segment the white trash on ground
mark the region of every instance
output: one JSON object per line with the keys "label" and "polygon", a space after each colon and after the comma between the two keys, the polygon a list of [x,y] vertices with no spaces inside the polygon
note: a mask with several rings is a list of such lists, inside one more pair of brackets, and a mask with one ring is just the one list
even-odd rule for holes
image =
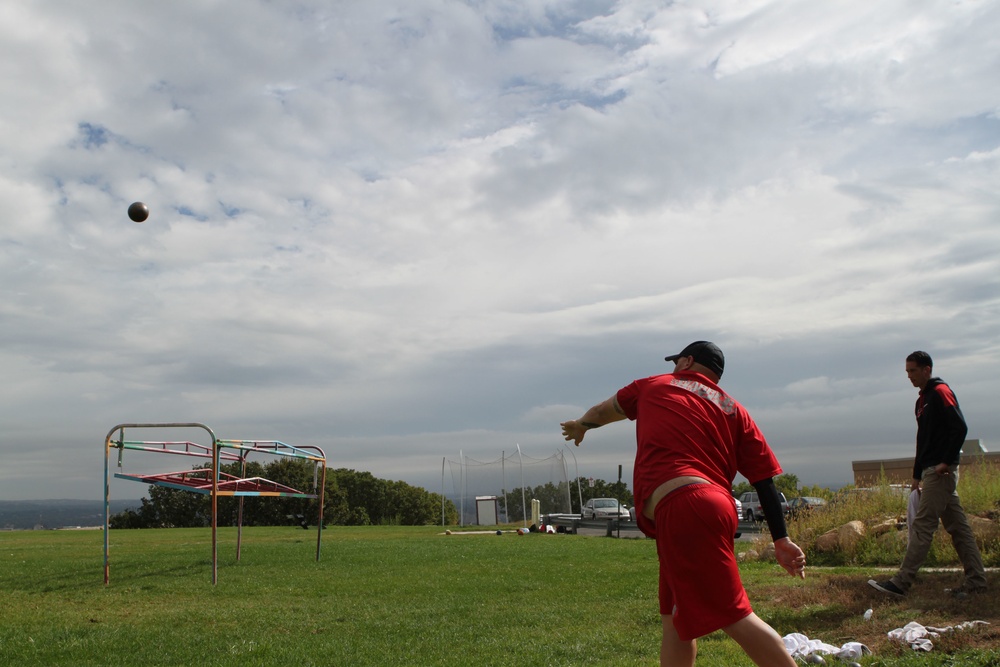
{"label": "white trash on ground", "polygon": [[815,639],[811,639],[800,633],[790,633],[782,638],[786,648],[792,658],[805,658],[814,654],[820,654],[831,655],[842,660],[853,660],[865,655],[870,655],[871,651],[868,647],[858,642],[848,642],[839,647]]}
{"label": "white trash on ground", "polygon": [[933,649],[933,640],[945,635],[970,630],[983,625],[989,625],[987,621],[977,620],[968,621],[952,626],[941,627],[925,626],[913,621],[900,628],[887,632],[888,639],[901,643],[909,644],[912,649],[916,650],[929,651]]}

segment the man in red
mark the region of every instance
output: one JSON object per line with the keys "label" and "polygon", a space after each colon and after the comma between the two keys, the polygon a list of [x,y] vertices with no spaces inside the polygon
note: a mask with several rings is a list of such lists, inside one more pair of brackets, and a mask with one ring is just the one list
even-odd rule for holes
{"label": "man in red", "polygon": [[716,344],[698,340],[665,360],[675,362],[673,373],[637,380],[588,410],[580,419],[561,423],[563,436],[579,446],[587,430],[627,418],[636,421],[637,445],[633,487],[638,524],[646,535],[656,540],[660,569],[659,599],[663,628],[660,662],[664,666],[693,666],[697,652],[696,638],[721,629],[734,639],[757,665],[775,667],[796,665],[776,631],[754,614],[740,579],[732,540],[738,525],[730,486],[738,472],[756,487],[774,541],[776,560],[792,575],[804,577],[805,555],[788,537],[777,490],[771,479],[782,471],[755,422],[743,407],[717,386],[724,369],[724,356]]}

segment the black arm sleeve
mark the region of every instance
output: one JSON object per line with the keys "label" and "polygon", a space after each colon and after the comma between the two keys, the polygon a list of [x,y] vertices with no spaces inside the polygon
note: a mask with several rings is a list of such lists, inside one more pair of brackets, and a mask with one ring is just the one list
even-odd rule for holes
{"label": "black arm sleeve", "polygon": [[773,542],[788,536],[787,530],[778,490],[774,484],[773,478],[768,478],[752,483],[758,494],[758,498],[773,540]]}

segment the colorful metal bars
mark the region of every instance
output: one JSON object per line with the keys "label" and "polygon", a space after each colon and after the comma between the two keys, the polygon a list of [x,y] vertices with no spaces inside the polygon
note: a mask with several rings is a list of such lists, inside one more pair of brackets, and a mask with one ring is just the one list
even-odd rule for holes
{"label": "colorful metal bars", "polygon": [[[212,584],[217,584],[217,549],[218,497],[237,497],[239,501],[237,541],[237,561],[241,557],[243,501],[245,497],[285,497],[317,499],[319,504],[317,530],[316,561],[320,560],[322,539],[324,494],[326,474],[326,456],[321,448],[313,446],[293,446],[279,441],[267,440],[219,440],[210,428],[200,423],[135,423],[115,425],[105,438],[104,583],[109,584],[110,474],[111,449],[118,449],[118,467],[122,467],[123,454],[127,449],[148,453],[190,456],[212,460],[211,467],[177,472],[138,474],[115,473],[115,478],[134,481],[211,496],[212,518]],[[304,459],[314,463],[313,493],[307,493],[261,477],[246,477],[247,458],[253,454]],[[203,429],[210,438],[210,444],[206,445],[186,440],[131,441],[125,439],[125,429],[144,429],[169,430],[190,428]],[[241,464],[243,477],[239,477],[221,471],[221,461]],[[113,439],[117,431],[118,439]]]}

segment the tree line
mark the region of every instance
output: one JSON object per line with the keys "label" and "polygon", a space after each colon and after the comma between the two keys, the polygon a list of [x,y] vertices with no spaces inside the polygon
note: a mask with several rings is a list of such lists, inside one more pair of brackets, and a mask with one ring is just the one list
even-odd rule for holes
{"label": "tree line", "polygon": [[[799,480],[796,474],[785,473],[774,478],[774,483],[777,489],[785,495],[786,499],[790,499],[798,497],[818,497],[829,501],[834,495],[830,489],[816,485],[799,487]],[[733,487],[733,496],[739,498],[743,493],[754,491],[752,485],[745,481],[737,484]]]}
{"label": "tree line", "polygon": [[[370,473],[341,468],[327,471],[323,513],[324,525],[360,526],[365,525],[433,525],[442,523],[442,495],[403,482],[378,479]],[[502,499],[501,509],[510,523],[531,517],[531,500],[540,500],[542,514],[559,513],[581,514],[583,504],[592,498],[615,498],[628,507],[634,506],[633,493],[624,482],[580,477],[569,481],[512,489]],[[152,485],[139,508],[126,510],[110,517],[110,528],[208,527],[211,523],[211,499],[209,495]],[[299,525],[315,526],[318,520],[318,499],[243,497],[243,526]],[[222,466],[222,472],[241,477],[261,477],[302,491],[313,492],[314,467],[306,461],[283,458],[268,463],[248,462],[246,472],[236,463]],[[805,495],[824,497],[832,495],[828,489],[817,487],[798,488],[798,477],[792,473],[775,477],[775,485],[789,498]],[[239,514],[239,498],[224,496],[218,500],[219,525],[237,525]],[[459,512],[452,500],[444,499],[444,524],[459,524]],[[741,482],[733,487],[734,496],[753,489],[749,483]]]}
{"label": "tree line", "polygon": [[[324,490],[323,525],[359,526],[364,525],[434,525],[442,522],[442,496],[402,482],[376,478],[370,473],[342,468],[328,471]],[[148,498],[142,498],[140,508],[127,510],[110,517],[110,528],[204,527],[211,525],[211,496],[151,484]],[[260,497],[243,497],[243,526],[301,525],[305,527],[317,525],[319,515],[319,499]],[[248,462],[246,471],[237,463],[221,466],[222,472],[243,478],[260,477],[309,493],[314,493],[314,466],[306,461],[285,458],[266,463]],[[237,525],[240,498],[224,496],[218,499],[218,525]],[[458,523],[458,513],[453,501],[444,499],[444,521],[449,524]]]}

